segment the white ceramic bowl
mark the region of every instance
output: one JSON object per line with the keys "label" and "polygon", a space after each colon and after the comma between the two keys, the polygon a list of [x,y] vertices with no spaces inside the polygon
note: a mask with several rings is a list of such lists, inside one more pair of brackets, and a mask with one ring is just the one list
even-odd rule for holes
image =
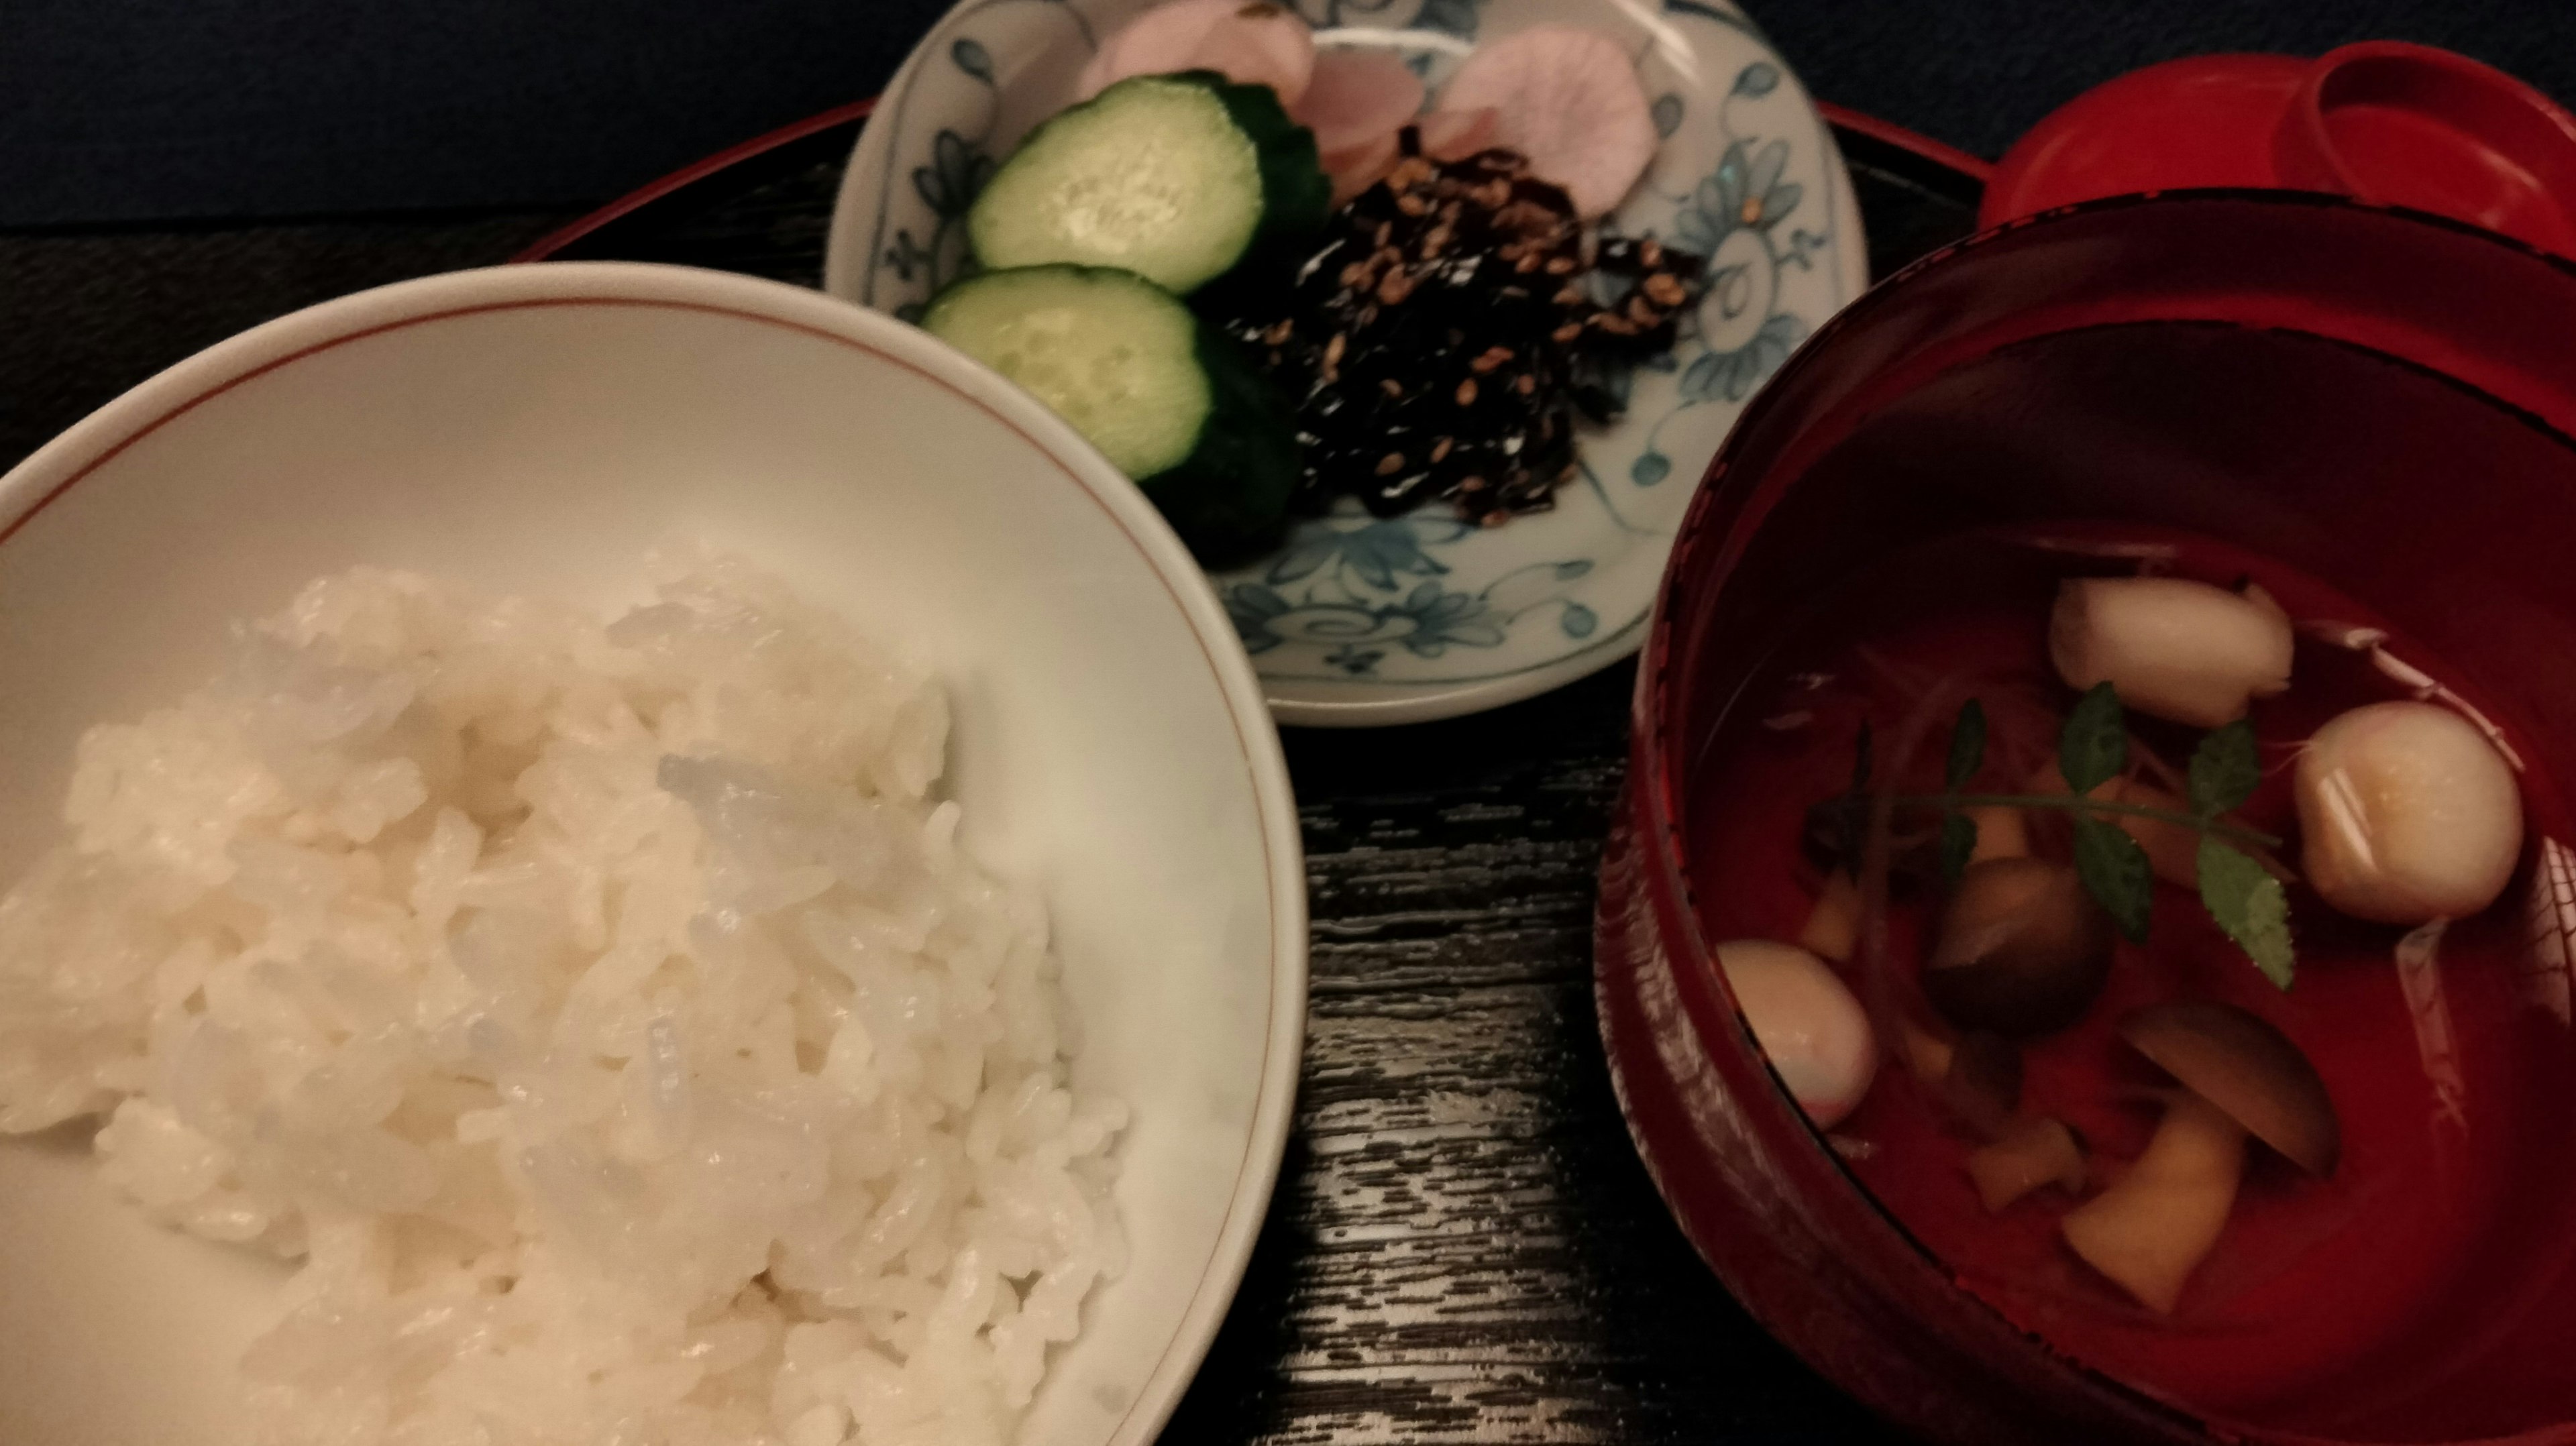
{"label": "white ceramic bowl", "polygon": [[[498,269],[395,285],[306,310],[214,347],[120,397],[0,480],[0,880],[52,843],[74,741],[86,725],[170,700],[217,670],[228,620],[272,613],[308,577],[370,561],[608,606],[642,597],[641,555],[675,531],[731,548],[934,664],[955,702],[951,781],[974,853],[1046,897],[1086,1042],[1076,1077],[1132,1103],[1118,1195],[1133,1244],[1132,1268],[1091,1301],[1081,1341],[1055,1360],[1023,1439],[1063,1446],[1149,1441],[1186,1385],[1227,1307],[1266,1207],[1289,1121],[1303,1027],[1306,945],[1302,858],[1291,796],[1260,690],[1208,583],[1140,494],[1066,427],[1019,392],[909,326],[805,291],[708,271],[595,263]],[[0,1143],[0,1442],[69,1446],[232,1446],[251,1435],[232,1394],[232,1362],[266,1317],[280,1266],[150,1227],[95,1179],[83,1132]]]}

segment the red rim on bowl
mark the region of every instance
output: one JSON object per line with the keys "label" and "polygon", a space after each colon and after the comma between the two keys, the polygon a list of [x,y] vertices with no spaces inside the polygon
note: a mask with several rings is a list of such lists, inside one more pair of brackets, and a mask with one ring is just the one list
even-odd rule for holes
{"label": "red rim on bowl", "polygon": [[[2449,219],[2291,191],[2213,191],[2099,200],[1985,232],[1909,267],[1826,325],[1757,399],[1716,460],[1684,524],[1660,595],[1638,682],[1628,793],[1605,860],[1596,933],[1597,998],[1615,1085],[1640,1152],[1687,1235],[1751,1312],[1812,1363],[1880,1411],[1942,1440],[1985,1443],[2395,1440],[2570,1437],[2554,1385],[2520,1402],[2455,1375],[2468,1430],[2448,1435],[2448,1404],[2346,1425],[2328,1407],[2203,1419],[2171,1396],[2120,1383],[2032,1335],[1956,1284],[1950,1271],[1866,1194],[1767,1069],[1712,959],[1707,887],[1723,862],[1694,854],[1695,819],[1723,809],[1690,789],[1800,603],[1912,538],[1984,515],[2055,516],[2050,441],[1997,461],[1991,476],[1913,478],[1882,512],[1810,479],[1850,483],[1847,444],[1884,416],[1903,413],[1919,442],[1975,412],[1991,439],[2058,430],[2045,388],[1988,386],[1987,376],[2041,377],[2030,357],[2119,358],[2125,350],[2186,363],[2163,374],[2077,377],[2066,395],[2111,409],[2119,427],[2147,426],[2169,398],[2208,397],[2229,347],[2319,357],[2323,373],[2377,377],[2412,404],[2473,422],[2526,467],[2503,477],[2467,476],[2510,516],[2576,521],[2576,364],[2557,342],[2576,327],[2576,264]],[[2307,476],[2265,438],[2259,415],[2238,430],[2288,478],[2236,492],[2222,475],[2164,481],[2133,465],[2104,485],[2120,519],[2160,517],[2282,557],[2351,555],[2361,597],[2420,575],[2458,592],[2431,609],[2446,644],[2513,635],[2544,646],[2560,626],[2576,648],[2576,597],[2553,525],[2516,530],[2470,507],[2432,505],[2404,486],[2345,486],[2346,456]],[[2576,682],[2547,679],[2514,701],[2539,737],[2576,730]],[[2546,580],[2548,617],[2502,613],[2480,573]],[[2076,456],[2115,459],[2131,433],[2078,429]],[[2402,457],[2410,468],[2446,456],[2443,437],[2414,437]],[[2557,803],[2532,803],[2535,831],[2566,829]],[[2321,382],[2300,395],[2312,409],[2350,404]],[[2337,531],[2364,528],[2375,541],[2354,552]]]}
{"label": "red rim on bowl", "polygon": [[802,139],[872,116],[880,98],[874,96],[830,109],[728,147],[658,178],[546,234],[509,259],[512,264],[545,261],[613,223],[694,185]]}

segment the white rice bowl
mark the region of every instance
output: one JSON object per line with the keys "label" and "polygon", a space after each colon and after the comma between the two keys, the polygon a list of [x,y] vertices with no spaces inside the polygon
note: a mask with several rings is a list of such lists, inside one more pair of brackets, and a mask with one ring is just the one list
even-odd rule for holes
{"label": "white rice bowl", "polygon": [[177,706],[85,734],[65,811],[72,835],[0,900],[0,1129],[24,1133],[93,1114],[104,1175],[156,1218],[200,1236],[300,1258],[281,1320],[242,1361],[255,1417],[279,1442],[475,1446],[594,1441],[730,1446],[1005,1442],[1086,1297],[1127,1255],[1110,1192],[1123,1105],[1068,1086],[1074,1040],[1039,904],[997,882],[954,844],[958,805],[938,799],[948,705],[927,676],[739,563],[695,555],[661,567],[657,601],[608,624],[569,608],[481,597],[416,575],[363,568],[314,582],[271,622],[239,630],[231,669]]}

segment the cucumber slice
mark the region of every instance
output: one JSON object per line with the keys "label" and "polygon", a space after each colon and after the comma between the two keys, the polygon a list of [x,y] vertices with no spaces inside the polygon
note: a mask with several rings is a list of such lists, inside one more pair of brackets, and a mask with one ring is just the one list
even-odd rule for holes
{"label": "cucumber slice", "polygon": [[1202,559],[1228,558],[1274,538],[1298,476],[1298,454],[1285,405],[1229,340],[1201,322],[1172,294],[1127,271],[1059,264],[988,272],[962,280],[935,296],[923,316],[923,327],[1026,389],[1075,428],[1140,486]]}
{"label": "cucumber slice", "polygon": [[1151,476],[1182,462],[1195,447],[1215,402],[1212,389],[1196,358],[1198,323],[1188,309],[1167,293],[1126,272],[1059,265],[983,273],[953,285],[932,299],[922,326],[1025,388],[1071,425],[1132,479]]}
{"label": "cucumber slice", "polygon": [[1289,120],[1271,89],[1230,83],[1213,71],[1130,78],[1057,115],[1033,132],[988,183],[968,214],[969,240],[982,264],[998,269],[1057,263],[1120,267],[1182,295],[1224,273],[1257,248],[1307,235],[1320,227],[1329,209],[1330,183],[1319,166],[1313,134]]}

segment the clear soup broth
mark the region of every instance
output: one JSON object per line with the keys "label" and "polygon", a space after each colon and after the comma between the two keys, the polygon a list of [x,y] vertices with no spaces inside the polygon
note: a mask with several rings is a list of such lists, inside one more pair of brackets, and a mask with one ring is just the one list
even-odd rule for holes
{"label": "clear soup broth", "polygon": [[[2566,1391],[2561,1343],[2576,1329],[2576,1162],[2567,1123],[2576,1088],[2567,967],[2576,906],[2555,740],[2327,580],[2194,535],[2070,524],[1965,532],[1906,549],[1809,610],[1730,709],[1686,796],[1695,900],[1710,939],[1810,939],[1837,869],[1858,930],[1832,967],[1868,1011],[1879,1062],[1865,1097],[1824,1134],[1854,1180],[1968,1291],[2076,1360],[2211,1417],[2369,1441],[2519,1429]],[[1939,1062],[1969,1031],[1930,1002],[1923,978],[1953,892],[1938,863],[1941,796],[2018,797],[2064,788],[2059,736],[2080,695],[2051,663],[2051,608],[2067,579],[2136,576],[2142,571],[2236,590],[2255,583],[2298,626],[2288,689],[2249,706],[2260,783],[2220,820],[2283,875],[2296,974],[2281,989],[2220,926],[2188,877],[2154,882],[2145,943],[2114,936],[2106,975],[2072,1022],[2011,1040],[2021,1083],[2008,1121],[1965,1114]],[[2488,719],[2517,759],[2522,846],[2500,898],[2405,951],[2407,926],[2358,920],[2328,903],[2302,869],[2303,825],[2293,781],[2307,740],[2345,711],[2426,693],[2409,666],[2439,686],[2456,716]],[[2161,1311],[2071,1248],[2065,1218],[2135,1171],[2172,1106],[2178,1081],[2121,1033],[2131,1011],[2179,1000],[2230,1004],[2274,1025],[2314,1067],[2340,1130],[2340,1157],[2320,1176],[2252,1138],[2222,1228]],[[2086,1147],[2082,1185],[2044,1184],[1997,1210],[1982,1200],[1968,1162],[2012,1124],[2061,1120]],[[2123,783],[2188,813],[2189,763],[2204,732],[2129,709]],[[1837,824],[1865,723],[1873,757],[1864,822],[1882,792],[1927,802],[1889,803],[1875,851]],[[2072,809],[1997,807],[2018,818],[2030,856],[2072,862]],[[1987,739],[1965,781],[1947,775],[1960,704],[1980,705]],[[1980,810],[1989,849],[2010,847],[1994,811]],[[2384,632],[2378,651],[2351,645],[2359,628]]]}

